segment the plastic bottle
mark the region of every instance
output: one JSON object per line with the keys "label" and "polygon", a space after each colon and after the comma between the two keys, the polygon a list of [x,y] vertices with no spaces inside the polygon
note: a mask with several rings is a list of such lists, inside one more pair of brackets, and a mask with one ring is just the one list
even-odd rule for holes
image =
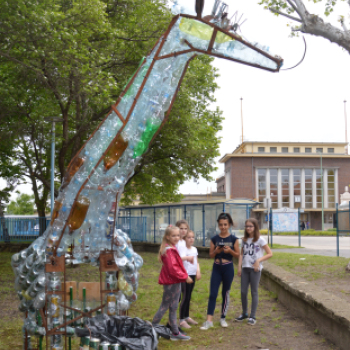
{"label": "plastic bottle", "polygon": [[70,218],[68,222],[68,226],[69,226],[71,232],[80,228],[85,218],[90,205],[90,201],[89,198],[83,196],[79,196],[75,203],[73,204],[71,217]]}

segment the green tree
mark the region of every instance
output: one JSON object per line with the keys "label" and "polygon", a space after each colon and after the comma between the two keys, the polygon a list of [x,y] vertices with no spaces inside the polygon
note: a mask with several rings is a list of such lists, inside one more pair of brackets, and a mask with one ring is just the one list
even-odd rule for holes
{"label": "green tree", "polygon": [[[43,119],[50,116],[60,116],[63,122],[56,123],[56,179],[62,180],[68,163],[110,109],[143,56],[145,56],[168,26],[171,16],[163,0],[108,0],[42,1],[14,0],[10,2],[0,0],[1,9],[0,20],[2,27],[0,31],[0,128],[7,131],[14,140],[11,150],[12,164],[19,168],[18,176],[24,176],[32,185],[39,216],[44,216],[50,189],[50,124]],[[126,191],[126,202],[149,187],[142,200],[150,202],[177,199],[176,192],[180,184],[192,176],[203,176],[208,179],[213,168],[212,161],[217,154],[218,144],[216,133],[220,128],[220,111],[209,111],[208,105],[214,98],[216,72],[208,58],[199,58],[192,62],[168,124],[157,138],[133,177]]]}
{"label": "green tree", "polygon": [[34,196],[23,193],[17,197],[15,201],[11,201],[7,207],[7,214],[16,215],[32,215],[35,213],[34,204]]}
{"label": "green tree", "polygon": [[[314,14],[312,10],[308,10],[304,0],[261,0],[259,3],[276,15],[281,15],[292,21],[295,25],[291,26],[292,32],[292,36],[299,32],[313,35],[325,38],[332,42],[336,43],[350,53],[350,32],[347,27],[346,18],[350,15],[342,13],[338,17],[339,26],[326,21],[318,15]],[[350,1],[346,0],[324,0],[325,7],[324,14],[326,17],[331,14],[339,3],[346,1],[350,7]],[[322,0],[315,0],[309,3],[317,3],[322,2]]]}

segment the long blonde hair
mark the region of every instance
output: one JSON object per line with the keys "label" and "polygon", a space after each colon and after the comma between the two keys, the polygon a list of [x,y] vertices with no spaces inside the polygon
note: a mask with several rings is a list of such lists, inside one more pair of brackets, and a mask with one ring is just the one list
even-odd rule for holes
{"label": "long blonde hair", "polygon": [[158,257],[159,262],[163,263],[162,262],[161,256],[166,254],[166,245],[170,245],[170,237],[171,233],[175,230],[179,230],[179,228],[175,226],[171,225],[169,225],[166,229],[161,243],[159,252]]}

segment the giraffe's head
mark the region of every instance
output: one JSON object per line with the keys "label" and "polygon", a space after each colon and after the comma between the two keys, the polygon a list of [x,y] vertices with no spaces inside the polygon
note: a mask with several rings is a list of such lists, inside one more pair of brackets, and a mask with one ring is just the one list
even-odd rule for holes
{"label": "giraffe's head", "polygon": [[[215,0],[214,6],[211,14],[203,17],[204,0],[196,0],[195,9],[197,14],[193,15],[186,13],[179,13],[174,19],[166,35],[168,35],[168,45],[165,45],[162,51],[162,55],[179,54],[192,51],[198,53],[234,61],[240,63],[267,70],[277,72],[283,64],[283,60],[279,57],[275,56],[268,52],[268,48],[257,43],[250,42],[237,33],[239,26],[239,21],[230,19],[227,12],[227,5],[220,0]],[[182,11],[185,9],[175,4],[175,11]]]}

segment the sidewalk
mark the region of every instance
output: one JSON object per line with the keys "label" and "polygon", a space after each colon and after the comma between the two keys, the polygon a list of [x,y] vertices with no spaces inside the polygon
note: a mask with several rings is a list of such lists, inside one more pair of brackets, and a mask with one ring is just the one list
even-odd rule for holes
{"label": "sidewalk", "polygon": [[[277,252],[283,252],[301,254],[321,255],[328,256],[337,256],[336,244],[336,237],[323,237],[305,236],[301,236],[301,246],[305,248],[281,249],[272,249]],[[347,258],[350,258],[350,237],[339,237],[339,256]],[[273,236],[273,243],[286,245],[293,246],[298,246],[298,236]],[[267,240],[267,236],[263,236]]]}

